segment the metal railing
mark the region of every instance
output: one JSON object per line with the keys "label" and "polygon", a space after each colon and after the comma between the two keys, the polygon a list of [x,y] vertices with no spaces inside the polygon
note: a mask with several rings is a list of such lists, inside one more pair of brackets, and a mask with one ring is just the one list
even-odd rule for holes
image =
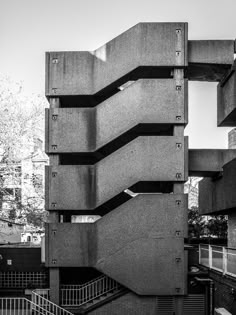
{"label": "metal railing", "polygon": [[45,309],[31,301],[25,298],[11,297],[12,298],[6,297],[2,298],[0,298],[0,314],[3,315],[29,315],[33,314],[38,315],[54,315],[57,313],[53,313],[46,309]]}
{"label": "metal railing", "polygon": [[10,271],[6,272],[0,272],[0,287],[3,288],[26,288],[31,286],[38,287],[42,287],[46,285],[47,287],[48,283],[48,276],[46,272],[21,272]]}
{"label": "metal railing", "polygon": [[104,277],[104,275],[102,275],[85,283],[81,284],[63,284],[61,285],[61,289],[69,289],[83,287],[90,284],[91,283],[93,283],[98,280]]}
{"label": "metal railing", "polygon": [[68,285],[62,286],[61,291],[61,305],[64,307],[80,306],[89,302],[99,297],[108,293],[122,288],[122,286],[114,280],[106,276],[102,276],[98,278],[87,283],[83,285]]}
{"label": "metal railing", "polygon": [[231,276],[236,277],[236,249],[219,246],[213,245],[199,244],[199,264],[218,271]]}
{"label": "metal railing", "polygon": [[[42,290],[41,293],[38,289],[37,291],[32,291],[32,300],[33,304],[38,306],[44,310],[50,312],[48,313],[44,313],[47,315],[50,313],[50,314],[57,315],[72,315],[74,314],[70,312],[61,307],[56,304],[52,302],[47,298],[45,298],[45,293],[48,297],[48,294],[49,290]],[[40,295],[41,294],[43,295]]]}

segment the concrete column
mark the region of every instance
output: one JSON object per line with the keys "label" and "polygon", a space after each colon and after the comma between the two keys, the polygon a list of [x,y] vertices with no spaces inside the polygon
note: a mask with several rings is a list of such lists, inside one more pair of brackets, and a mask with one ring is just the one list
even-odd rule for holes
{"label": "concrete column", "polygon": [[60,304],[60,289],[59,291],[60,285],[60,277],[59,268],[50,268],[49,271],[50,289],[50,300],[54,303],[58,305]]}
{"label": "concrete column", "polygon": [[236,212],[230,212],[228,215],[228,247],[236,248]]}
{"label": "concrete column", "polygon": [[175,299],[175,314],[178,315],[182,315],[183,313],[183,304],[184,300],[183,296],[176,296]]}

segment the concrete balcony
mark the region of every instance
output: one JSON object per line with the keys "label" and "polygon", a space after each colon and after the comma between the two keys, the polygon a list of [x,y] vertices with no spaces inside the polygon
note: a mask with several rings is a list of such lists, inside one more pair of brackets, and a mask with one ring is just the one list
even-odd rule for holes
{"label": "concrete balcony", "polygon": [[236,188],[236,184],[235,180],[236,174],[236,161],[235,159],[223,166],[223,171],[220,175],[213,178],[204,178],[199,184],[199,210],[202,215],[211,214],[219,214],[223,211],[228,211],[236,209],[236,193],[235,195]]}
{"label": "concrete balcony", "polygon": [[[46,75],[46,95],[50,97],[69,95],[89,95],[97,93],[114,83],[118,86],[124,83],[124,76],[130,74],[141,66],[150,67],[185,67],[187,64],[187,23],[139,23],[122,34],[118,36],[100,48],[92,52],[50,52],[46,54],[46,64],[47,68]],[[137,78],[140,74],[137,73],[132,75]],[[161,77],[158,73],[154,75]],[[167,75],[170,76],[170,70]]]}
{"label": "concrete balcony", "polygon": [[145,137],[139,137],[134,140],[100,161],[94,165],[66,165],[50,166],[46,168],[46,206],[48,210],[91,210],[101,205],[131,186],[141,181],[163,181],[182,182],[186,181],[188,177],[187,138],[171,136],[161,136],[157,137],[147,136]]}
{"label": "concrete balcony", "polygon": [[[143,124],[153,124],[186,125],[188,121],[188,115],[187,108],[188,104],[187,91],[187,80],[181,80],[177,82],[173,79],[140,79],[132,84],[128,87],[93,108],[53,108],[47,111],[46,153],[53,153],[94,152],[108,143],[123,135],[123,138],[129,138],[131,132],[138,135],[140,133],[139,126]],[[152,128],[154,133],[161,126],[153,126]]]}

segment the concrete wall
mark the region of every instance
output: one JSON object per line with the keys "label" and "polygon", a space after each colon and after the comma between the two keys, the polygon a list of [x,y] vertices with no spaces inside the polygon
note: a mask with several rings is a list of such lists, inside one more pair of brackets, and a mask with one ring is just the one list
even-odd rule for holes
{"label": "concrete wall", "polygon": [[232,70],[224,81],[219,83],[217,87],[217,122],[218,126],[236,126],[236,102],[235,83],[236,78],[235,69],[235,62],[232,68]]}
{"label": "concrete wall", "polygon": [[94,315],[118,315],[122,314],[137,315],[141,314],[150,315],[165,315],[169,314],[182,315],[205,315],[205,299],[203,295],[198,294],[185,296],[183,297],[165,296],[161,297],[161,296],[154,297],[146,296],[138,296],[133,293],[129,293],[125,295],[114,300],[110,303],[100,307],[100,308],[93,311],[89,312],[89,314]]}
{"label": "concrete wall", "polygon": [[199,206],[201,214],[205,214],[216,213],[220,211],[225,210],[229,211],[236,207],[236,193],[235,195],[236,185],[235,179],[236,173],[236,159],[226,164],[223,168],[223,176],[215,179],[207,178],[203,179],[199,184]]}
{"label": "concrete wall", "polygon": [[51,166],[47,167],[48,173],[48,185],[49,195],[46,201],[49,210],[66,210],[93,209],[104,203],[113,197],[140,181],[165,181],[182,182],[187,180],[187,160],[185,157],[187,153],[187,140],[182,137],[147,137],[139,137],[128,144],[102,160],[95,165],[67,165]]}
{"label": "concrete wall", "polygon": [[42,271],[41,260],[41,248],[33,248],[5,247],[0,247],[0,256],[1,254],[2,258],[0,261],[0,271],[3,272],[12,271],[23,272],[32,271],[37,272]]}
{"label": "concrete wall", "polygon": [[54,97],[57,95],[90,95],[98,92],[126,75],[140,66],[170,67],[187,65],[187,23],[139,23],[133,27],[104,45],[100,48],[93,52],[52,52],[47,54],[47,58],[46,95]]}
{"label": "concrete wall", "polygon": [[[92,224],[74,224],[68,223],[47,225],[47,256],[46,265],[52,267],[83,267],[87,266],[94,267],[138,294],[161,295],[174,295],[183,294],[186,289],[186,276],[183,238],[187,235],[186,217],[187,196],[180,194],[166,195],[168,194],[154,195],[139,195],[108,214],[101,219]],[[168,222],[172,222],[171,227]]]}
{"label": "concrete wall", "polygon": [[140,124],[156,124],[155,129],[153,126],[153,133],[157,132],[159,127],[157,124],[173,124],[180,125],[187,124],[188,120],[187,103],[187,88],[188,90],[187,80],[180,80],[178,83],[178,91],[176,88],[176,80],[172,79],[140,79],[132,84],[124,90],[119,92],[93,108],[63,108],[49,109],[47,114],[48,134],[46,140],[46,153],[53,153],[93,152],[97,150]]}

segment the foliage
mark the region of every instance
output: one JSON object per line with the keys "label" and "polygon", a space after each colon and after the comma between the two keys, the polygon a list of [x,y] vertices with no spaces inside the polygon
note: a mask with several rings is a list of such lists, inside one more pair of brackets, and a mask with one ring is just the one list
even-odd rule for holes
{"label": "foliage", "polygon": [[206,224],[204,217],[199,215],[199,212],[197,207],[192,207],[192,208],[188,210],[188,222],[189,236],[192,237],[200,238],[200,236],[204,235],[204,232]]}
{"label": "foliage", "polygon": [[44,97],[37,95],[25,96],[21,85],[13,82],[8,78],[4,77],[0,77],[0,178],[0,199],[2,211],[1,216],[14,220],[19,219],[41,226],[45,215],[44,206],[43,175],[43,169],[36,169],[32,163],[33,158],[38,154],[42,153],[42,144],[44,136],[44,109],[47,103]]}
{"label": "foliage", "polygon": [[208,221],[207,227],[208,229],[208,234],[211,235],[217,236],[219,238],[227,238],[227,220],[225,216],[224,215],[221,215],[217,216],[211,216],[209,220]]}
{"label": "foliage", "polygon": [[201,216],[200,217],[199,212],[197,207],[192,207],[192,208],[188,210],[188,218],[189,236],[190,238],[195,237],[193,238],[210,237],[227,238],[227,221],[226,217],[222,215],[216,216]]}

